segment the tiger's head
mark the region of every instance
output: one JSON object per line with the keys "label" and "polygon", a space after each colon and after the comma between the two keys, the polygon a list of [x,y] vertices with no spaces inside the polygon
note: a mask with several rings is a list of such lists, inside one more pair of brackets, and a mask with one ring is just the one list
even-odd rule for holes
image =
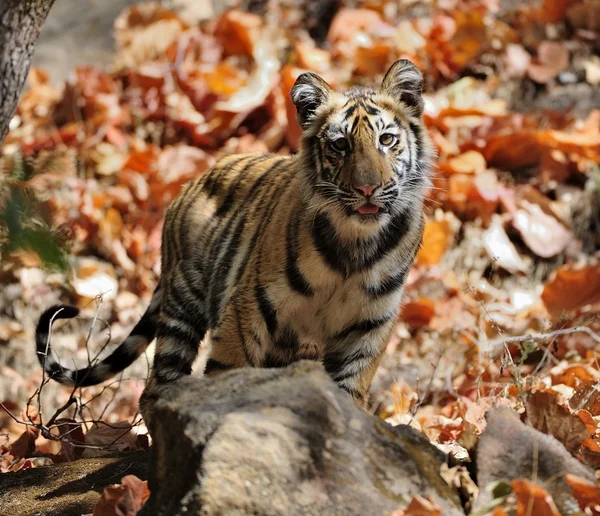
{"label": "tiger's head", "polygon": [[422,74],[410,61],[403,58],[391,66],[378,89],[354,87],[343,93],[336,92],[318,75],[309,72],[299,75],[290,93],[297,110],[297,118],[303,130],[301,155],[304,160],[314,206],[338,215],[360,226],[380,226],[396,214],[412,205],[421,205],[425,188],[430,184],[429,173],[433,156],[433,150],[423,123]]}

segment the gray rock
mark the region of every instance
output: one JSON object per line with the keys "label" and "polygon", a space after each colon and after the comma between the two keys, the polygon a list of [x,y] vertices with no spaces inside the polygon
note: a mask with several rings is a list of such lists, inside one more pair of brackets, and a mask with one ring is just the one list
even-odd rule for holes
{"label": "gray rock", "polygon": [[477,483],[480,489],[480,495],[475,504],[475,508],[481,507],[491,502],[491,494],[485,490],[485,486],[497,481],[509,482],[513,480],[523,478],[536,481],[549,492],[562,515],[577,514],[580,510],[576,500],[572,497],[571,490],[564,479],[565,474],[570,473],[594,482],[595,478],[593,472],[574,458],[557,439],[549,435],[544,434],[521,422],[517,413],[509,408],[497,408],[489,411],[486,415],[487,425],[478,442],[476,455],[477,471]]}
{"label": "gray rock", "polygon": [[438,472],[446,457],[426,439],[408,426],[393,427],[357,408],[349,396],[334,384],[318,363],[303,361],[284,369],[242,369],[209,379],[186,377],[172,386],[155,406],[150,426],[153,443],[149,473],[150,499],[140,514],[147,515],[297,515],[382,515],[399,508],[405,508],[414,495],[428,496],[440,506],[444,515],[463,514],[457,493],[446,484]]}

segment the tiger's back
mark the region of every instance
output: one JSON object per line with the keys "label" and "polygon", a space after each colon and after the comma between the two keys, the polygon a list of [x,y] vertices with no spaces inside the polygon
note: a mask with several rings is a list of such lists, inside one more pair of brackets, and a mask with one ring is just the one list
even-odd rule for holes
{"label": "tiger's back", "polygon": [[[353,89],[340,95],[314,74],[301,74],[291,92],[303,130],[302,148],[296,156],[248,154],[225,157],[206,175],[187,185],[168,210],[163,230],[161,278],[148,311],[119,349],[100,363],[83,371],[71,371],[49,362],[49,372],[60,381],[81,384],[99,383],[134,359],[156,334],[157,340],[153,371],[142,400],[147,414],[163,387],[185,374],[189,374],[204,335],[210,330],[211,344],[205,374],[210,375],[243,366],[266,367],[283,366],[302,358],[321,360],[334,380],[364,406],[369,385],[396,321],[406,276],[421,243],[423,228],[422,203],[433,153],[422,122],[421,74],[405,59],[391,67],[379,90]],[[56,307],[46,311],[38,326],[38,350],[46,334]]]}

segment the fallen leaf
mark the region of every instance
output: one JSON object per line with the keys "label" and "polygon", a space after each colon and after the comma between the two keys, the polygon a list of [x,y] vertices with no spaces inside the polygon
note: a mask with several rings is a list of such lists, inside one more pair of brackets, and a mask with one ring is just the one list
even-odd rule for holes
{"label": "fallen leaf", "polygon": [[488,396],[478,399],[475,404],[470,404],[464,416],[464,421],[472,425],[479,435],[485,430],[487,424],[485,415],[490,409],[501,406],[504,406],[515,409],[516,403],[507,398],[504,398],[492,396]]}
{"label": "fallen leaf", "polygon": [[600,486],[587,480],[568,473],[563,477],[571,489],[574,497],[577,501],[581,509],[594,516],[600,515]]}
{"label": "fallen leaf", "polygon": [[517,512],[516,516],[526,516],[530,515],[541,516],[561,516],[549,493],[542,487],[538,484],[529,480],[523,479],[518,479],[510,482],[510,485],[517,498]]}
{"label": "fallen leaf", "polygon": [[480,172],[486,169],[487,165],[484,157],[479,151],[470,150],[451,159],[447,162],[446,167],[453,173],[461,173],[472,174]]}
{"label": "fallen leaf", "polygon": [[541,83],[546,83],[555,78],[558,74],[569,66],[569,54],[565,47],[562,43],[551,41],[544,41],[540,43],[537,52],[537,58],[532,61],[527,68],[527,73],[530,78],[536,82]]}
{"label": "fallen leaf", "polygon": [[443,218],[440,220],[428,220],[426,223],[423,236],[423,244],[417,255],[416,262],[422,265],[433,265],[438,264],[451,244],[451,240],[453,236],[451,227],[448,220]]}
{"label": "fallen leaf", "polygon": [[388,514],[388,516],[441,516],[442,512],[438,505],[427,497],[423,497],[419,495],[415,495],[405,510],[399,509]]}
{"label": "fallen leaf", "polygon": [[514,274],[520,272],[525,273],[529,269],[506,233],[502,224],[499,219],[494,218],[488,229],[484,232],[483,237],[484,246],[490,257],[496,265]]}
{"label": "fallen leaf", "polygon": [[138,449],[136,434],[132,431],[132,427],[130,423],[126,421],[110,424],[101,422],[95,423],[89,431],[85,435],[85,444],[90,447],[85,448],[82,454],[84,458],[98,457],[106,454],[110,452],[132,450]]}
{"label": "fallen leaf", "polygon": [[253,57],[255,46],[260,36],[260,32],[263,24],[262,18],[258,15],[237,10],[228,10],[218,19],[215,31],[215,35],[223,47],[224,51],[226,55],[244,55],[248,57]]}
{"label": "fallen leaf", "polygon": [[128,475],[122,478],[122,484],[117,484],[111,485],[105,488],[100,499],[94,509],[93,516],[135,516],[141,509],[149,498],[150,494],[148,488],[147,481],[143,481],[134,475]]}
{"label": "fallen leaf", "polygon": [[412,328],[421,328],[425,326],[429,323],[435,312],[435,304],[433,300],[425,297],[422,297],[416,300],[406,302],[403,307],[401,316],[403,321],[407,323]]}
{"label": "fallen leaf", "polygon": [[512,224],[519,232],[528,248],[537,255],[543,258],[549,258],[564,252],[568,245],[573,239],[572,233],[567,229],[554,217],[547,214],[541,209],[539,205],[523,200],[513,218]]}
{"label": "fallen leaf", "polygon": [[542,12],[544,21],[548,23],[557,23],[563,20],[566,12],[569,7],[579,0],[542,0]]}
{"label": "fallen leaf", "polygon": [[579,267],[568,265],[561,266],[551,278],[545,283],[542,295],[542,299],[550,314],[554,316],[558,316],[563,312],[569,312],[580,308],[586,305],[595,303],[600,301],[600,264],[596,264]]}
{"label": "fallen leaf", "polygon": [[576,451],[581,445],[590,435],[585,423],[576,415],[572,414],[569,410],[559,405],[554,397],[550,394],[546,392],[536,392],[531,395],[527,405],[527,414],[532,425],[532,427],[544,433],[552,435],[566,447],[569,451]]}

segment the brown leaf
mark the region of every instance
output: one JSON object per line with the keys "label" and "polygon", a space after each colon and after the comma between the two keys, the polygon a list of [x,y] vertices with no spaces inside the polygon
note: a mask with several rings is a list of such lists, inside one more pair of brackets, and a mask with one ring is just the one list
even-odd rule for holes
{"label": "brown leaf", "polygon": [[501,406],[505,406],[511,408],[515,408],[516,403],[508,399],[494,396],[489,396],[478,399],[476,403],[469,405],[464,417],[465,422],[470,423],[480,435],[485,430],[487,423],[485,417],[485,415],[490,409]]}
{"label": "brown leaf", "polygon": [[105,488],[99,501],[94,509],[93,516],[135,516],[144,505],[148,499],[150,495],[148,488],[147,481],[143,481],[134,475],[128,475],[122,478],[122,484],[115,484]]}
{"label": "brown leaf", "polygon": [[600,264],[590,265],[578,268],[572,265],[566,265],[561,267],[556,271],[555,275],[548,280],[545,285],[542,294],[542,299],[551,315],[558,316],[564,311],[572,311],[587,305],[600,301]]}
{"label": "brown leaf", "polygon": [[579,0],[543,0],[542,5],[543,6],[541,11],[543,15],[543,19],[548,23],[557,23],[563,20],[567,9],[573,4]]}
{"label": "brown leaf", "polygon": [[529,77],[536,82],[541,83],[545,83],[550,81],[569,66],[569,54],[562,43],[551,41],[543,41],[538,48],[538,52],[537,59],[533,60],[529,65],[527,71]]}
{"label": "brown leaf", "polygon": [[[9,453],[18,459],[30,457],[34,453],[36,448],[35,443],[40,434],[40,430],[37,426],[27,425],[25,429],[18,439],[9,446]],[[38,411],[34,408],[30,407],[22,412],[21,417],[22,421],[35,424],[39,424],[40,422]]]}
{"label": "brown leaf", "polygon": [[489,166],[498,168],[511,170],[533,165],[539,162],[542,148],[538,140],[537,132],[532,130],[521,130],[506,134],[496,134],[489,139],[483,150],[483,154]]}
{"label": "brown leaf", "polygon": [[517,498],[517,511],[516,516],[526,516],[530,515],[541,516],[561,516],[549,493],[537,483],[524,479],[514,480],[510,483],[511,487]]}
{"label": "brown leaf", "polygon": [[354,38],[356,34],[362,31],[368,31],[381,22],[381,18],[378,13],[370,9],[355,9],[343,8],[338,11],[331,24],[328,35],[329,42],[333,44],[343,42],[347,42]]}
{"label": "brown leaf", "polygon": [[261,17],[255,14],[244,12],[237,10],[228,10],[218,20],[215,32],[216,37],[222,45],[226,55],[244,55],[248,57],[252,57],[254,52],[254,48],[260,36],[260,31],[263,24]]}
{"label": "brown leaf", "polygon": [[402,311],[402,320],[408,324],[412,328],[421,328],[425,326],[429,323],[435,312],[435,304],[433,300],[425,297],[422,297],[417,300],[405,302]]}
{"label": "brown leaf", "polygon": [[95,424],[85,435],[85,444],[95,448],[85,448],[82,456],[87,458],[100,456],[113,451],[125,451],[138,449],[137,438],[133,431],[130,423],[126,421],[110,424],[99,422]]}
{"label": "brown leaf", "polygon": [[537,392],[532,394],[528,402],[527,409],[527,414],[533,427],[542,432],[553,436],[562,443],[569,451],[576,451],[590,434],[585,424],[578,416],[573,414],[567,409],[560,406],[552,395],[546,392]]}
{"label": "brown leaf", "polygon": [[59,434],[62,439],[62,448],[59,454],[67,460],[71,461],[81,457],[84,449],[81,445],[85,444],[85,437],[82,428],[81,423],[71,419],[57,419],[55,423]]}

